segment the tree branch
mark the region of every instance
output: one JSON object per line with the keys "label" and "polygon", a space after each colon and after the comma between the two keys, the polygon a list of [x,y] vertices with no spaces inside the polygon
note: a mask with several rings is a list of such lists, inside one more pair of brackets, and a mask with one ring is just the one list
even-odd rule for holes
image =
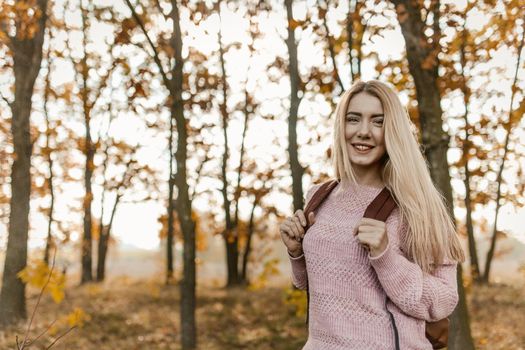
{"label": "tree branch", "polygon": [[165,20],[168,20],[169,18],[169,16],[164,13],[159,1],[160,0],[155,0],[155,4],[160,13],[162,14]]}
{"label": "tree branch", "polygon": [[77,327],[78,326],[73,326],[68,329],[68,330],[63,333],[58,337],[48,346],[44,349],[46,350],[50,349],[56,342],[66,335],[71,331]]}
{"label": "tree branch", "polygon": [[[106,73],[106,75],[102,77],[100,84],[97,90],[96,95],[93,100],[90,104],[90,110],[93,109],[100,97],[103,90],[107,85],[107,83],[113,71],[117,66],[116,60],[114,60],[113,63]],[[107,50],[111,53],[114,46],[115,46],[114,41],[110,46],[109,50]]]}
{"label": "tree branch", "polygon": [[[333,43],[333,39],[330,34],[326,19],[326,13],[323,17],[322,22],[326,33],[329,52],[333,67],[335,78],[337,82],[341,89],[341,95],[345,90],[345,89],[339,74],[336,62],[335,52]],[[326,9],[324,10],[328,11],[328,5],[326,2]],[[319,0],[318,3],[319,7],[321,7],[321,3]]]}
{"label": "tree branch", "polygon": [[0,97],[8,104],[9,108],[13,109],[12,108],[12,102],[10,102],[0,91]]}
{"label": "tree branch", "polygon": [[158,67],[162,77],[164,83],[167,89],[171,92],[172,88],[172,81],[167,76],[162,65],[156,48],[147,32],[147,31],[142,21],[135,10],[135,9],[129,0],[125,0],[135,20],[142,30],[149,44],[153,51],[153,58]]}
{"label": "tree branch", "polygon": [[55,247],[52,263],[48,277],[43,287],[42,287],[38,296],[36,304],[34,308],[31,316],[30,321],[28,324],[22,345],[20,349],[23,350],[28,344],[28,340],[29,332],[31,327],[38,307],[45,289],[48,285],[52,276],[54,270],[55,264],[56,253],[56,249]]}

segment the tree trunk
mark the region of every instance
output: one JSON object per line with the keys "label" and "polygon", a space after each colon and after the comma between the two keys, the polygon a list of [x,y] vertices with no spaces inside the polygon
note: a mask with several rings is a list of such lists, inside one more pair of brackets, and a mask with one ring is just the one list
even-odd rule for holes
{"label": "tree trunk", "polygon": [[[172,79],[167,76],[162,65],[156,48],[149,36],[140,17],[129,0],[125,0],[133,16],[143,31],[154,53],[153,58],[158,67],[164,83],[170,93],[171,117],[176,121],[177,139],[177,150],[175,154],[175,159],[177,163],[177,172],[174,177],[174,183],[177,187],[178,196],[174,203],[179,219],[184,241],[183,264],[183,278],[181,282],[181,341],[183,350],[196,349],[196,329],[195,318],[196,296],[195,292],[196,282],[196,271],[195,258],[196,254],[195,229],[195,223],[192,216],[191,201],[187,181],[187,172],[186,168],[188,128],[187,121],[184,116],[184,109],[182,96],[183,82],[182,35],[180,27],[180,18],[178,4],[176,0],[171,1],[172,8],[170,14],[172,21],[173,31],[170,43],[174,52],[175,63],[172,69]],[[170,200],[169,206],[174,202]]]}
{"label": "tree trunk", "polygon": [[362,34],[357,45],[357,56],[351,51],[354,47],[354,40],[353,36],[356,28],[355,24],[358,22],[353,18],[358,16],[360,19],[360,8],[364,5],[358,0],[349,0],[349,11],[347,17],[346,27],[347,37],[347,41],[349,49],[349,53],[350,77],[352,83],[361,77],[361,72],[362,50],[361,48],[362,44]]}
{"label": "tree trunk", "polygon": [[102,282],[105,278],[105,265],[107,249],[109,238],[109,230],[107,226],[103,226],[102,230],[99,231],[99,235],[97,255],[97,259],[96,280],[98,282]]}
{"label": "tree trunk", "polygon": [[118,193],[115,200],[108,225],[103,227],[103,228],[99,233],[98,251],[97,262],[97,273],[96,278],[98,282],[104,281],[105,277],[105,265],[108,247],[108,245],[110,238],[112,226],[117,208],[121,198],[122,194]]}
{"label": "tree trunk", "polygon": [[89,77],[89,68],[87,62],[87,23],[86,12],[80,0],[80,6],[82,17],[83,41],[84,56],[81,60],[81,72],[83,84],[81,94],[83,108],[85,132],[85,141],[84,148],[85,162],[84,181],[85,195],[83,205],[84,214],[83,223],[83,234],[81,250],[81,264],[82,268],[81,275],[81,284],[92,281],[92,212],[91,210],[93,197],[92,190],[92,179],[93,169],[94,147],[92,143],[91,136],[90,121],[91,107],[89,103],[88,88],[87,81]]}
{"label": "tree trunk", "polygon": [[180,24],[179,6],[176,0],[172,0],[172,9],[171,13],[173,28],[173,33],[171,42],[175,55],[175,63],[172,73],[173,78],[172,83],[173,88],[171,92],[172,102],[171,108],[176,120],[177,136],[177,149],[175,154],[177,169],[175,180],[178,192],[177,205],[176,209],[180,222],[184,240],[183,265],[183,278],[181,284],[181,308],[180,317],[182,350],[196,349],[196,326],[195,319],[196,297],[196,270],[195,259],[196,255],[195,224],[192,215],[192,204],[189,197],[186,163],[187,159],[187,151],[188,125],[184,114],[182,94],[183,88],[183,74],[182,43]]}
{"label": "tree trunk", "polygon": [[[218,40],[221,71],[222,77],[221,81],[223,98],[220,105],[220,109],[223,125],[222,124],[224,143],[224,150],[222,159],[221,172],[222,187],[223,207],[225,215],[225,228],[223,236],[225,241],[227,270],[227,282],[226,286],[230,287],[238,285],[240,281],[239,276],[239,266],[238,237],[237,231],[234,227],[231,215],[231,202],[228,197],[227,165],[229,158],[229,147],[227,129],[228,131],[228,117],[227,104],[228,94],[227,81],[224,58],[224,52],[222,42],[222,36],[221,29],[219,29]],[[219,18],[221,18],[221,1],[217,2]]]}
{"label": "tree trunk", "polygon": [[465,293],[462,277],[462,268],[461,264],[458,264],[457,283],[458,287],[459,301],[454,312],[451,317],[451,323],[449,327],[449,335],[448,350],[474,349],[472,338],[470,334],[470,322],[468,310],[466,302]]}
{"label": "tree trunk", "polygon": [[[245,149],[245,142],[249,119],[250,114],[248,110],[249,98],[248,91],[245,91],[244,119],[244,123],[241,144],[240,157],[238,169],[236,191],[234,197],[235,202],[234,227],[237,228],[239,227],[239,199],[241,194],[240,191],[241,190],[240,186],[241,177],[243,166],[243,160]],[[246,268],[248,256],[245,249],[242,260],[242,269],[239,284],[247,284]],[[250,218],[250,226],[253,219],[253,209]],[[251,230],[250,228],[248,234],[251,235]],[[249,245],[248,242],[246,248],[249,249]]]}
{"label": "tree trunk", "polygon": [[166,250],[167,263],[166,272],[166,284],[172,283],[174,276],[174,256],[173,252],[174,244],[174,231],[173,227],[174,223],[174,185],[173,162],[173,126],[175,117],[172,109],[170,116],[170,127],[168,144],[169,154],[169,172],[168,187],[167,224],[167,236],[166,241],[167,245]]}
{"label": "tree trunk", "polygon": [[297,123],[297,115],[300,102],[299,91],[300,78],[298,69],[297,48],[294,32],[294,22],[292,8],[293,0],[285,0],[285,4],[287,13],[288,27],[288,36],[286,42],[289,54],[289,69],[291,88],[290,108],[288,126],[288,151],[290,162],[292,181],[293,203],[294,211],[303,208],[303,201],[302,178],[305,169],[300,165],[298,158],[297,131],[296,133]]}
{"label": "tree trunk", "polygon": [[[326,35],[326,40],[329,52],[330,59],[333,67],[332,69],[334,78],[338,85],[339,85],[340,89],[339,96],[345,91],[344,85],[340,77],[337,65],[336,59],[336,55],[334,45],[334,38],[330,35],[330,31],[327,22],[326,18],[326,14],[328,10],[328,5],[327,1],[322,1],[324,2],[319,2],[320,9],[323,9],[322,22]],[[351,28],[351,23],[346,25]]]}
{"label": "tree trunk", "polygon": [[465,195],[466,219],[466,225],[468,240],[470,263],[470,273],[471,277],[474,281],[479,282],[481,277],[480,272],[475,238],[473,229],[471,196],[470,183],[470,172],[468,167],[469,163],[468,158],[468,154],[471,145],[469,137],[470,124],[468,120],[469,104],[470,96],[464,71],[466,66],[465,51],[467,32],[465,25],[466,19],[466,11],[463,15],[464,20],[462,30],[462,40],[460,50],[462,85],[462,90],[464,99],[465,111],[464,117],[465,123],[465,138],[463,148],[463,157],[466,158],[464,167],[465,175],[464,184],[466,192]]}
{"label": "tree trunk", "polygon": [[249,222],[247,236],[248,234],[245,247],[243,256],[242,273],[242,281],[248,285],[247,272],[247,266],[249,258],[251,251],[251,243],[254,231],[254,222],[255,220],[254,213],[257,206],[258,200],[257,196],[256,196],[251,210]]}
{"label": "tree trunk", "polygon": [[[50,78],[50,65],[48,61],[48,71],[46,77],[46,84],[44,96],[44,115],[46,119],[46,145],[47,163],[49,167],[49,175],[47,183],[48,184],[49,194],[51,196],[51,200],[49,204],[49,212],[48,216],[46,246],[44,250],[44,262],[49,266],[49,253],[51,248],[54,244],[53,239],[53,234],[51,228],[53,224],[53,212],[55,205],[55,191],[53,187],[53,181],[54,177],[53,170],[53,159],[51,155],[51,146],[49,140],[51,137],[51,132],[49,124],[49,114],[47,108],[47,102],[49,99],[49,89],[51,89]],[[49,61],[49,54],[47,58]]]}
{"label": "tree trunk", "polygon": [[[432,178],[446,200],[451,215],[453,218],[453,211],[452,190],[450,180],[449,168],[446,156],[448,148],[448,136],[443,130],[442,112],[440,104],[440,95],[437,82],[438,78],[438,68],[437,55],[439,51],[438,39],[440,34],[439,27],[439,1],[433,1],[431,10],[434,16],[433,39],[433,44],[427,44],[427,39],[424,35],[424,25],[419,7],[419,3],[408,0],[391,0],[395,5],[396,10],[405,41],[409,68],[415,83],[422,138],[422,142],[425,148],[425,155],[428,161]],[[462,283],[462,269],[458,268],[458,283],[459,303],[451,317],[451,321],[449,341],[449,350],[473,350],[474,346],[468,321],[468,312],[465,301],[465,295]]]}
{"label": "tree trunk", "polygon": [[15,79],[14,100],[10,105],[12,120],[11,130],[14,150],[11,174],[11,193],[7,248],[2,279],[2,288],[0,292],[0,325],[8,325],[14,323],[17,319],[26,318],[25,285],[16,275],[27,266],[27,241],[28,237],[31,181],[30,172],[32,148],[32,143],[30,133],[30,117],[34,84],[40,69],[42,58],[42,48],[47,17],[47,0],[38,0],[36,6],[29,2],[25,2],[27,6],[34,7],[38,15],[35,16],[36,28],[33,35],[21,35],[25,30],[21,20],[15,18],[18,36],[14,37],[8,37],[8,44],[13,54],[13,66]]}
{"label": "tree trunk", "polygon": [[512,116],[514,97],[517,90],[517,81],[521,58],[521,53],[524,45],[525,35],[525,21],[523,24],[523,31],[521,41],[518,48],[518,54],[516,68],[512,86],[511,87],[511,97],[509,107],[509,117],[508,122],[503,125],[507,132],[506,134],[504,146],[504,152],[497,178],[496,206],[494,223],[490,247],[486,257],[484,273],[482,283],[488,284],[490,280],[490,270],[492,261],[494,256],[497,237],[497,225],[500,207],[501,193],[502,173],[504,169],[506,159],[509,148],[510,135],[512,130]]}

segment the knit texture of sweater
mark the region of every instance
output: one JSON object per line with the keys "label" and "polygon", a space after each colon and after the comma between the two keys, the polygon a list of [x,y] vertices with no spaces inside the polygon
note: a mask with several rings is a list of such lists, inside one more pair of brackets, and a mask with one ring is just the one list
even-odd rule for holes
{"label": "knit texture of sweater", "polygon": [[[307,277],[310,295],[308,338],[302,350],[395,350],[393,325],[386,308],[393,314],[399,335],[400,350],[431,350],[432,346],[425,336],[425,321],[435,321],[446,317],[452,313],[458,301],[456,276],[457,262],[440,264],[432,274],[426,273],[415,263],[408,259],[399,245],[409,226],[401,217],[399,208],[394,209],[386,221],[386,229],[389,242],[386,249],[378,256],[372,257],[352,233],[366,209],[382,188],[351,184],[345,188],[340,182],[316,210],[315,222],[306,233],[303,240],[303,255],[296,258],[290,257],[293,284],[300,289],[306,289]],[[321,184],[316,184],[307,191],[306,199],[307,203]]]}

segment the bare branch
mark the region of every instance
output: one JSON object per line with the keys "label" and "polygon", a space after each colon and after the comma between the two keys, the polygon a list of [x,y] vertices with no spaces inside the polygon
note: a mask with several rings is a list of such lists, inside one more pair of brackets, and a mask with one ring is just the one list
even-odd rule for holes
{"label": "bare branch", "polygon": [[29,346],[36,342],[40,338],[50,330],[52,326],[56,323],[56,318],[45,330],[34,339],[30,341],[29,340],[27,345]]}
{"label": "bare branch", "polygon": [[[334,44],[334,40],[330,33],[329,28],[327,24],[326,17],[326,13],[323,17],[322,21],[326,34],[328,47],[333,67],[335,78],[337,82],[341,89],[340,95],[341,94],[345,91],[345,90],[344,86],[340,77],[336,61]],[[322,2],[318,1],[318,6],[321,7],[321,3]],[[328,5],[326,2],[326,9],[324,10],[328,11]]]}
{"label": "bare branch", "polygon": [[77,326],[73,326],[63,333],[58,337],[48,346],[44,349],[46,350],[50,349],[56,342],[66,335],[71,331],[76,328],[77,328]]}
{"label": "bare branch", "polygon": [[[106,75],[102,77],[100,84],[97,90],[95,98],[93,100],[90,105],[90,109],[93,109],[100,97],[103,90],[107,85],[109,79],[112,73],[117,66],[117,64],[115,60],[114,59],[113,63],[106,73]],[[108,51],[111,53],[115,45],[113,42],[110,47]]]}
{"label": "bare branch", "polygon": [[12,108],[12,102],[10,102],[0,91],[0,97],[7,103],[10,108]]}
{"label": "bare branch", "polygon": [[[201,172],[205,164],[209,159],[210,161],[210,157],[208,152],[207,151],[203,160],[200,164],[196,172],[197,174],[196,179],[196,181],[197,183],[201,175]],[[195,195],[196,189],[197,186],[195,186],[190,196],[191,200],[193,200]]]}
{"label": "bare branch", "polygon": [[128,6],[131,11],[134,18],[142,30],[150,46],[153,51],[153,58],[158,67],[162,77],[164,83],[167,89],[171,92],[172,88],[172,81],[167,76],[161,63],[158,53],[157,49],[153,43],[141,19],[136,12],[134,7],[129,0],[125,0]]}
{"label": "bare branch", "polygon": [[159,1],[160,0],[155,0],[155,4],[160,13],[162,14],[166,21],[167,20],[169,19],[169,16],[164,13]]}
{"label": "bare branch", "polygon": [[41,289],[39,294],[37,300],[35,307],[33,309],[32,315],[29,323],[27,327],[22,346],[20,349],[23,350],[28,344],[28,340],[29,332],[31,327],[38,307],[45,289],[48,285],[51,279],[53,271],[54,271],[55,262],[57,249],[55,247],[52,263],[48,277],[44,285]]}

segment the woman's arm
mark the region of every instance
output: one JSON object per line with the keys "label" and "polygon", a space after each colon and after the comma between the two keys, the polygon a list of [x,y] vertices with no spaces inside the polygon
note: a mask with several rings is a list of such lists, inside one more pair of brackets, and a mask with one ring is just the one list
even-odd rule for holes
{"label": "woman's arm", "polygon": [[[306,290],[307,280],[306,263],[304,253],[297,257],[292,257],[288,251],[288,256],[291,264],[292,270],[292,283],[299,289]],[[305,207],[312,197],[314,193],[321,184],[316,184],[311,186],[306,195],[306,201]]]}
{"label": "woman's arm", "polygon": [[298,289],[305,290],[307,284],[306,265],[304,253],[298,257],[294,258],[288,252],[288,256],[290,260],[292,269],[292,282]]}
{"label": "woman's arm", "polygon": [[[405,313],[413,317],[430,321],[437,321],[450,315],[456,306],[458,301],[457,282],[456,278],[457,268],[457,262],[444,263],[438,266],[432,274],[423,272],[419,265],[407,259],[400,250],[396,249],[389,243],[385,251],[377,257],[369,257],[371,264],[375,270],[381,284],[390,300]],[[407,225],[403,225],[405,230]]]}

